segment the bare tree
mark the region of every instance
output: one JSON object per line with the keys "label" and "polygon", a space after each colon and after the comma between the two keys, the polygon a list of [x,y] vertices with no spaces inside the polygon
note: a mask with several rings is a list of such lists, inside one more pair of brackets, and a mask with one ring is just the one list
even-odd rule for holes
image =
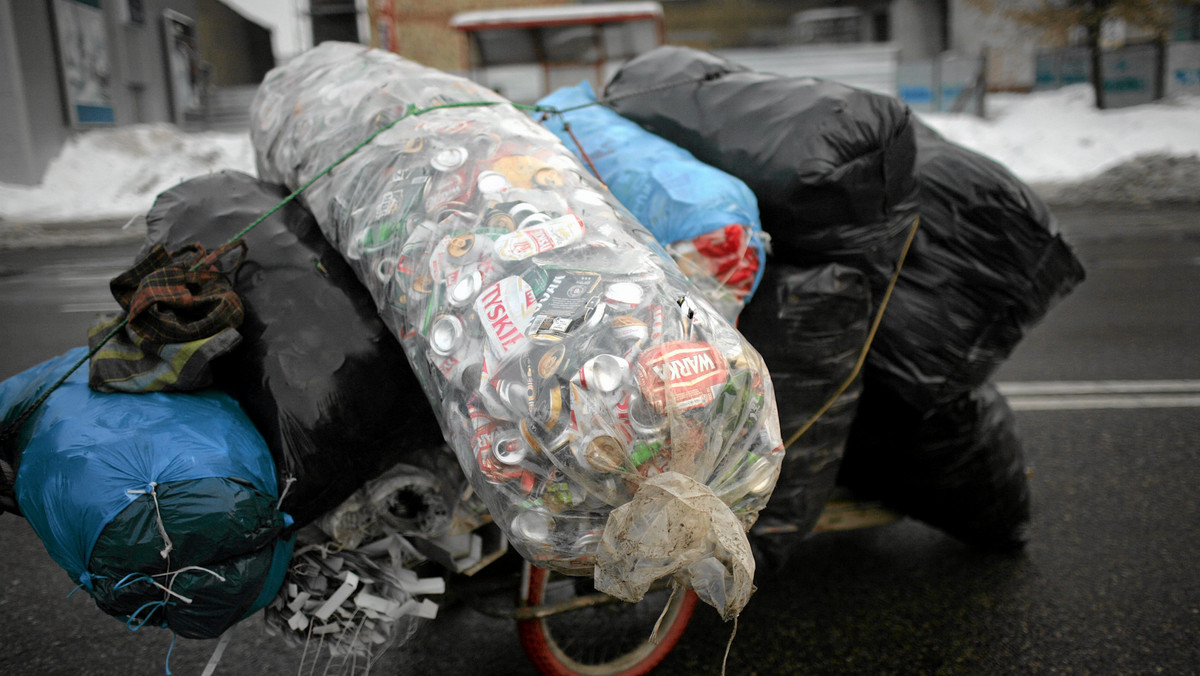
{"label": "bare tree", "polygon": [[[1082,27],[1090,54],[1092,82],[1095,93],[1096,106],[1101,109],[1106,108],[1101,52],[1101,30],[1106,21],[1120,20],[1132,27],[1150,30],[1158,44],[1161,54],[1165,53],[1165,45],[1176,7],[1182,4],[1200,4],[1200,0],[1039,0],[1033,3],[997,2],[993,0],[966,0],[971,4],[987,12],[996,12],[1001,4],[1003,15],[1017,22],[1040,30],[1049,42],[1060,45],[1069,44],[1071,32]],[[1160,57],[1157,76],[1156,93],[1160,95],[1165,75],[1165,59]]]}

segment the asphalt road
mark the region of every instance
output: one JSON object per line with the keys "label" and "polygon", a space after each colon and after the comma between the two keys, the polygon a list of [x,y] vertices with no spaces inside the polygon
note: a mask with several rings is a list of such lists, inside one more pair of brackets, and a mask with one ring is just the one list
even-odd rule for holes
{"label": "asphalt road", "polygon": [[[1070,209],[1057,212],[1089,271],[1089,278],[1028,336],[998,375],[1001,383],[1073,382],[1081,392],[1053,394],[1041,400],[1013,398],[1032,482],[1034,513],[1030,545],[1019,555],[982,555],[911,519],[869,530],[812,536],[786,570],[757,578],[758,590],[740,619],[727,663],[728,674],[1200,674],[1200,420],[1196,381],[1200,381],[1200,299],[1200,207],[1173,209]],[[169,651],[174,674],[201,674],[214,642],[178,640],[159,630],[128,631],[80,594],[66,598],[73,585],[45,554],[33,533],[18,517],[0,517],[0,674],[161,674]],[[104,282],[129,261],[133,246],[123,245],[0,252],[0,379],[85,342],[84,331],[98,309],[112,306]],[[383,674],[532,674],[510,621],[486,617],[463,605],[450,605],[401,649],[390,651],[371,672]],[[239,625],[217,673],[235,676],[298,673],[302,654],[271,638],[254,618]],[[681,642],[656,674],[719,674],[732,627],[702,606]],[[1166,396],[1141,393],[1130,382],[1161,390],[1166,380],[1179,391]],[[1116,380],[1122,387],[1088,385]]]}

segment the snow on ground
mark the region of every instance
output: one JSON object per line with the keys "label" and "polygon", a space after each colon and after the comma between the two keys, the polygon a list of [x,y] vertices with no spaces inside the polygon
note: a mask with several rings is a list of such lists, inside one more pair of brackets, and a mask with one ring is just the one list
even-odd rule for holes
{"label": "snow on ground", "polygon": [[1054,91],[1020,95],[996,94],[986,98],[987,120],[964,114],[922,115],[930,125],[955,142],[978,151],[1002,163],[1027,183],[1070,183],[1092,178],[1109,169],[1140,156],[1153,154],[1188,156],[1200,154],[1200,97],[1187,97],[1151,104],[1102,111],[1094,107],[1094,96],[1090,85],[1077,85]]}
{"label": "snow on ground", "polygon": [[[967,114],[925,114],[920,117],[948,138],[1001,162],[1029,184],[1070,184],[1088,180],[1141,156],[1156,155],[1200,160],[1200,97],[1180,98],[1149,105],[1103,111],[1094,109],[1091,89],[1083,84],[1049,92],[989,95],[986,120]],[[90,131],[76,136],[50,165],[41,184],[33,187],[0,184],[0,221],[31,223],[125,218],[148,211],[159,193],[186,179],[227,168],[255,174],[253,153],[248,134],[215,133],[184,134],[172,125],[156,124]]]}
{"label": "snow on ground", "polygon": [[225,169],[234,169],[255,175],[253,153],[248,134],[214,133],[185,134],[171,124],[125,126],[82,133],[70,140],[49,166],[40,185],[31,187],[0,183],[0,219],[29,223],[123,218],[148,211],[159,193],[187,179]]}

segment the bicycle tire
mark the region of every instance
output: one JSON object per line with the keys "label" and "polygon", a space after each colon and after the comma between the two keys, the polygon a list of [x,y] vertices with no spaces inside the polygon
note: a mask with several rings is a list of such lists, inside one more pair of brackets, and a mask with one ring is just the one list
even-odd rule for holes
{"label": "bicycle tire", "polygon": [[[575,610],[544,618],[517,620],[518,634],[523,648],[539,673],[545,676],[642,676],[660,664],[680,640],[695,610],[697,597],[692,589],[671,596],[670,589],[652,592],[638,604],[616,603]],[[590,585],[590,578],[573,578],[529,565],[529,574],[522,576],[526,586],[521,596],[530,607],[561,599],[549,597],[562,595],[564,585],[571,585],[572,594],[578,584]],[[667,602],[672,606],[663,618],[659,633],[662,640],[656,645],[650,642],[651,631]]]}

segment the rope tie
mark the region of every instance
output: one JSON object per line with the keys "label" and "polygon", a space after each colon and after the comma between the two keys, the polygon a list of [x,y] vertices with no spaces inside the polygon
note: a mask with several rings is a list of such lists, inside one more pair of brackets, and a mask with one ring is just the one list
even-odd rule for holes
{"label": "rope tie", "polygon": [[173,544],[165,528],[161,513],[156,491],[157,482],[150,482],[148,485],[150,490],[138,489],[129,489],[126,493],[135,494],[149,494],[154,502],[157,529],[164,542],[164,547],[160,552],[160,556],[166,560],[173,548]]}
{"label": "rope tie", "polygon": [[290,475],[285,479],[285,484],[279,496],[276,506],[276,511],[280,508],[284,499],[293,483],[297,481],[297,477]]}
{"label": "rope tie", "polygon": [[904,262],[914,240],[919,224],[919,215],[914,219],[906,241],[897,260],[896,267],[883,295],[881,303],[873,320],[866,339],[857,359],[849,375],[825,402],[784,444],[784,450],[793,444],[817,422],[849,387],[858,376],[864,365],[874,338],[880,325],[889,300],[903,268]]}
{"label": "rope tie", "polygon": [[678,584],[672,583],[672,591],[652,630],[650,638],[650,642],[655,645],[660,645],[662,638],[659,633],[660,628],[680,588]]}

